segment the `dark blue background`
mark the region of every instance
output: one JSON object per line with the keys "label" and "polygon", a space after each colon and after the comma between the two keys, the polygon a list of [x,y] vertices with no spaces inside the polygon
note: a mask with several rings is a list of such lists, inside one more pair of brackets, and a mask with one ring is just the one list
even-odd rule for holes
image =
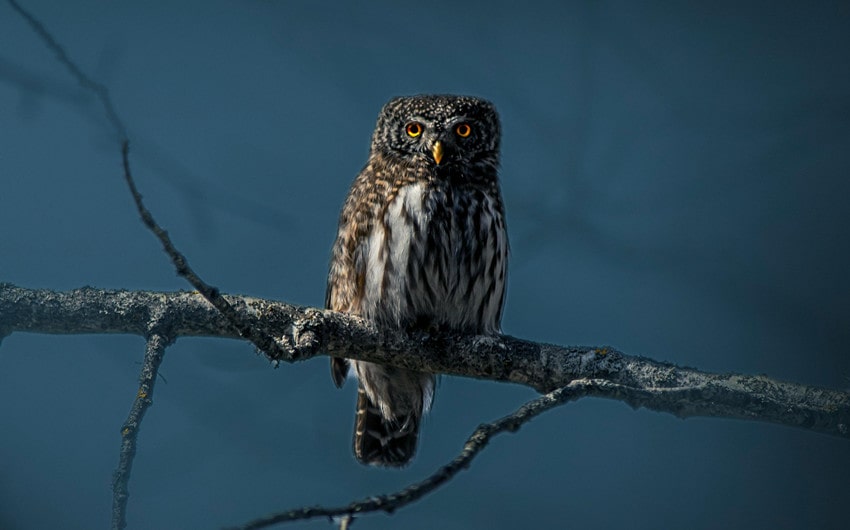
{"label": "dark blue background", "polygon": [[[201,275],[224,290],[318,306],[323,300],[326,265],[340,207],[351,181],[366,159],[370,134],[380,106],[394,95],[433,92],[470,93],[494,100],[503,118],[503,183],[513,254],[504,329],[515,336],[564,344],[609,344],[631,353],[714,371],[753,373],[833,388],[850,387],[850,212],[850,88],[848,3],[739,2],[421,3],[401,8],[396,2],[73,2],[25,1],[86,71],[108,85],[133,141],[132,164],[148,205]],[[714,419],[680,419],[589,398],[546,414],[514,435],[497,438],[468,471],[433,496],[391,517],[376,515],[357,528],[845,528],[850,497],[850,448],[847,441],[773,425]],[[130,528],[213,528],[302,504],[336,504],[398,488],[427,475],[456,454],[475,425],[508,413],[534,393],[523,387],[444,377],[415,462],[400,473],[363,468],[350,455],[355,385],[334,391],[324,359],[274,370],[245,343],[184,338],[168,350],[153,406],[143,427],[130,490]],[[76,84],[6,2],[0,4],[0,279],[23,286],[68,289],[83,286],[153,290],[186,289],[151,234],[142,227],[121,177],[119,152],[97,102]],[[134,396],[144,341],[130,336],[49,336],[14,334],[3,341],[0,355],[0,529],[104,528],[109,522],[111,474],[118,461],[119,430]],[[299,527],[327,528],[322,520]]]}

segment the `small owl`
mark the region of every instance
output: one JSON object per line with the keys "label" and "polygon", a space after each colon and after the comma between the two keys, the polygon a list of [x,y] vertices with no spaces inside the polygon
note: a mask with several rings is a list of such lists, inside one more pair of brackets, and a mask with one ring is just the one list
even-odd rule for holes
{"label": "small owl", "polygon": [[[369,159],[353,183],[339,219],[338,234],[332,251],[325,307],[365,317],[381,327],[416,332],[448,331],[475,334],[499,334],[505,289],[508,245],[501,193],[498,180],[500,124],[493,104],[470,96],[422,95],[392,99],[381,110],[372,139]],[[336,386],[341,387],[352,364],[359,383],[354,438],[354,455],[363,464],[398,467],[407,464],[415,453],[421,421],[435,394],[434,375],[366,362],[332,358],[331,371]]]}

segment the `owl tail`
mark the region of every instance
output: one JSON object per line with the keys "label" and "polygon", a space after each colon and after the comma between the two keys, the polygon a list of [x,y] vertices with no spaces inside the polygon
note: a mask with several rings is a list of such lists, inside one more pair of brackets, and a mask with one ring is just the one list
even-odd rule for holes
{"label": "owl tail", "polygon": [[354,443],[354,452],[357,460],[363,464],[379,466],[400,467],[406,465],[413,457],[416,449],[419,431],[419,417],[415,413],[401,418],[387,419],[383,417],[380,410],[368,397],[362,386],[358,390],[358,396],[355,422]]}

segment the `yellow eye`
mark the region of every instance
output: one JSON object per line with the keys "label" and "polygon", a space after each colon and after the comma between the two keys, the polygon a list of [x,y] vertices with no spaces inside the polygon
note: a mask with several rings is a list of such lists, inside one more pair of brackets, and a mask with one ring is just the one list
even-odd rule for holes
{"label": "yellow eye", "polygon": [[421,124],[417,122],[412,122],[406,125],[406,133],[411,137],[418,137],[423,132],[423,128]]}
{"label": "yellow eye", "polygon": [[461,137],[465,138],[471,135],[472,130],[470,126],[466,123],[462,123],[457,126],[455,130],[457,134]]}

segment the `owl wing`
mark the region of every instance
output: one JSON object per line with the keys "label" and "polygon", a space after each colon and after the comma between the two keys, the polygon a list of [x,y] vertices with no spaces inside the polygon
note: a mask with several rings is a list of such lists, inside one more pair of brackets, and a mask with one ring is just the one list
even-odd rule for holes
{"label": "owl wing", "polygon": [[[333,247],[326,292],[325,308],[359,315],[361,302],[364,296],[366,273],[366,243],[370,228],[371,216],[363,214],[361,210],[365,205],[360,193],[366,180],[365,169],[355,181],[341,212],[337,237]],[[347,359],[332,357],[331,362],[331,374],[336,387],[342,387],[349,370],[349,363]]]}

